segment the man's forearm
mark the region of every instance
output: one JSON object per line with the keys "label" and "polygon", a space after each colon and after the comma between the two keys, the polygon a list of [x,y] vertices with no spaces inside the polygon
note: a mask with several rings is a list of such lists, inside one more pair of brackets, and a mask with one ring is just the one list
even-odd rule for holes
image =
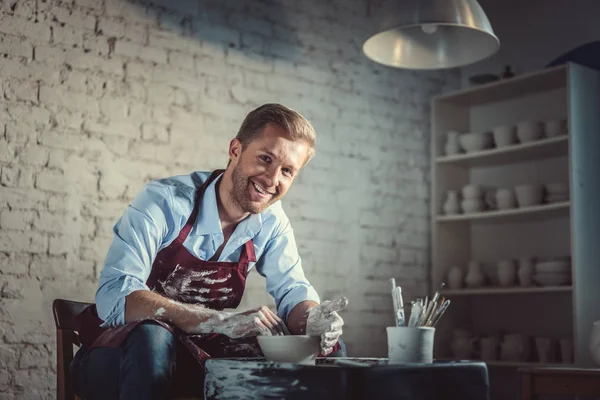
{"label": "man's forearm", "polygon": [[220,312],[199,306],[179,303],[148,290],[140,290],[130,293],[126,298],[125,313],[125,319],[126,323],[151,318],[170,323],[185,331],[193,330],[197,331],[198,325],[213,319],[218,319],[222,317]]}
{"label": "man's forearm", "polygon": [[304,335],[306,332],[306,323],[308,315],[309,310],[313,308],[318,305],[318,303],[310,300],[306,300],[298,304],[293,308],[288,317],[287,324],[288,329],[292,334],[299,335]]}

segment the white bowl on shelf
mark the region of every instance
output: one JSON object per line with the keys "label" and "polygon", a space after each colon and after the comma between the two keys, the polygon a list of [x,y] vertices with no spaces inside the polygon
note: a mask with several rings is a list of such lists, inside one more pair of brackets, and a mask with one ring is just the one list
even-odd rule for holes
{"label": "white bowl on shelf", "polygon": [[489,132],[479,133],[478,131],[474,133],[464,133],[459,136],[459,141],[462,148],[467,152],[473,152],[482,150],[490,147],[492,141]]}
{"label": "white bowl on shelf", "polygon": [[539,262],[535,264],[535,268],[536,272],[541,273],[554,273],[561,274],[570,273],[571,265],[568,261],[561,261],[555,260],[557,261],[545,261]]}

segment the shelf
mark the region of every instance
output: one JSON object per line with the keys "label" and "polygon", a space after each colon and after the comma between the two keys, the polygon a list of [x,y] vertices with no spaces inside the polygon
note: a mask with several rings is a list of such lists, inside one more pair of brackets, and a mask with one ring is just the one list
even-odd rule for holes
{"label": "shelf", "polygon": [[484,104],[499,102],[507,99],[525,96],[561,88],[566,87],[567,79],[567,65],[560,65],[558,66],[524,74],[508,79],[503,79],[486,84],[476,86],[451,93],[434,96],[435,101],[447,102],[464,106],[478,106]]}
{"label": "shelf", "polygon": [[549,286],[545,287],[511,287],[507,288],[491,287],[478,288],[452,289],[442,290],[440,294],[446,296],[473,295],[491,295],[514,294],[530,294],[541,293],[564,292],[568,292],[572,291],[572,286]]}
{"label": "shelf", "polygon": [[438,215],[435,221],[442,223],[491,219],[495,219],[503,222],[513,220],[522,220],[534,218],[540,214],[545,218],[562,215],[567,216],[570,208],[570,201],[564,202],[559,202],[526,207],[503,210],[495,210],[472,213],[449,215]]}
{"label": "shelf", "polygon": [[486,166],[510,164],[526,161],[564,156],[568,154],[569,135],[555,137],[542,139],[530,142],[503,147],[456,155],[442,156],[436,159],[436,164],[450,164],[463,167]]}

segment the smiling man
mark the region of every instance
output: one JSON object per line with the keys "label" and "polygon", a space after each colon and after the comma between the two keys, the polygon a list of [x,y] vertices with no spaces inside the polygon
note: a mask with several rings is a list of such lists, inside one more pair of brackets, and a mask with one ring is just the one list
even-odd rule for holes
{"label": "smiling man", "polygon": [[[148,183],[129,206],[114,227],[114,238],[107,255],[96,295],[96,303],[79,316],[79,332],[83,345],[74,359],[72,368],[76,392],[83,400],[115,398],[164,399],[174,394],[174,389],[192,388],[196,395],[201,389],[203,360],[212,357],[261,356],[255,335],[305,334],[321,337],[321,354],[346,355],[341,340],[343,320],[337,313],[347,305],[346,298],[321,303],[318,295],[304,275],[292,228],[280,202],[301,170],[315,153],[316,134],[310,123],[297,112],[278,104],[266,104],[249,113],[229,147],[229,163],[226,169],[167,178]],[[243,296],[247,273],[253,267],[266,279],[266,288],[276,301],[276,312],[265,306],[245,311],[235,311]]]}

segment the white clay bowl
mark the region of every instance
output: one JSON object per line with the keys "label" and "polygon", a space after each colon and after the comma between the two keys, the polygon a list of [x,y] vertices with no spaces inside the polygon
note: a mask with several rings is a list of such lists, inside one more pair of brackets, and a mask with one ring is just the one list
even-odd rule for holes
{"label": "white clay bowl", "polygon": [[489,136],[489,133],[482,133],[476,132],[474,133],[464,133],[459,136],[459,141],[462,148],[467,152],[472,152],[482,150],[490,146],[491,136]]}
{"label": "white clay bowl", "polygon": [[320,353],[320,337],[316,336],[300,335],[287,335],[285,336],[257,336],[258,343],[263,353],[268,361],[288,363],[309,364],[314,364],[316,356]]}
{"label": "white clay bowl", "polygon": [[564,261],[545,261],[543,262],[539,262],[535,264],[535,271],[543,273],[569,273],[571,266],[570,262]]}

